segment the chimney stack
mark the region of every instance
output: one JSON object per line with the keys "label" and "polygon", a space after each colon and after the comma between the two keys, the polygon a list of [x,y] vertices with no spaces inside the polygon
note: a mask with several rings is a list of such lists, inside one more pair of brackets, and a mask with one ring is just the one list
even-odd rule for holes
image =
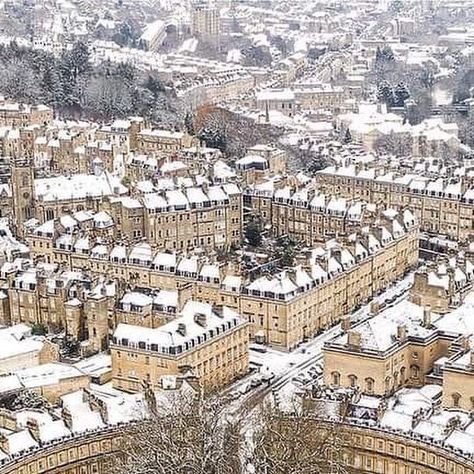
{"label": "chimney stack", "polygon": [[397,326],[397,339],[400,340],[398,341],[404,343],[407,338],[407,330],[406,325],[402,324]]}
{"label": "chimney stack", "polygon": [[351,328],[351,320],[350,315],[346,315],[346,316],[342,318],[341,323],[341,328],[344,333],[348,332]]}
{"label": "chimney stack", "polygon": [[178,294],[178,307],[176,311],[181,312],[188,301],[192,300],[193,294],[193,285],[190,281],[189,283],[185,283],[179,286],[178,286],[177,290]]}
{"label": "chimney stack", "polygon": [[352,330],[351,329],[348,333],[348,345],[350,349],[356,350],[360,350],[361,346],[361,336],[360,332]]}
{"label": "chimney stack", "polygon": [[431,325],[431,307],[430,305],[426,305],[423,309],[423,326],[426,327],[430,327]]}
{"label": "chimney stack", "polygon": [[40,441],[40,437],[39,426],[37,420],[33,418],[28,418],[27,421],[27,428],[30,432],[31,435],[37,442]]}
{"label": "chimney stack", "polygon": [[62,410],[61,415],[63,420],[65,424],[68,429],[72,429],[72,417],[69,409],[65,407]]}
{"label": "chimney stack", "polygon": [[4,453],[9,454],[10,454],[9,442],[7,437],[2,433],[0,433],[0,448]]}
{"label": "chimney stack", "polygon": [[370,305],[369,310],[371,315],[376,315],[379,313],[380,309],[380,303],[377,301],[375,300],[370,303]]}
{"label": "chimney stack", "polygon": [[197,313],[194,315],[194,319],[196,323],[202,327],[206,327],[206,315],[203,313]]}
{"label": "chimney stack", "polygon": [[186,336],[186,325],[183,323],[178,323],[177,333],[184,337]]}

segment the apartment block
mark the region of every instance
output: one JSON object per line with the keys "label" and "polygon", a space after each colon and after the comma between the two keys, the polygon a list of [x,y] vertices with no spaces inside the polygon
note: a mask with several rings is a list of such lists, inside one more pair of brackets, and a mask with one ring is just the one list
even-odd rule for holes
{"label": "apartment block", "polygon": [[171,322],[155,329],[125,324],[119,324],[112,338],[111,349],[114,387],[130,392],[142,391],[146,385],[155,388],[163,376],[191,372],[196,376],[203,387],[209,390],[221,388],[237,378],[246,374],[248,370],[248,322],[234,311],[226,307],[213,307],[208,304],[192,301],[188,301],[179,316]]}

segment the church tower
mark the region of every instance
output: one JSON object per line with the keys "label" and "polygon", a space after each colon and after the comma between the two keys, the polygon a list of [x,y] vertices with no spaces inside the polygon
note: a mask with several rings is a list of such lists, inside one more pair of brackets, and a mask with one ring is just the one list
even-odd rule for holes
{"label": "church tower", "polygon": [[12,220],[18,232],[21,232],[24,222],[29,219],[35,216],[34,209],[34,175],[33,162],[28,158],[11,156],[11,182],[13,206],[13,216]]}

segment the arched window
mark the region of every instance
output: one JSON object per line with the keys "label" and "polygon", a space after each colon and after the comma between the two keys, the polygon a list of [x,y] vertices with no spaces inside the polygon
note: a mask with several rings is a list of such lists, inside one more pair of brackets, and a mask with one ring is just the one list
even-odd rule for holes
{"label": "arched window", "polygon": [[22,187],[26,187],[29,186],[30,180],[29,175],[28,173],[24,173],[23,175],[22,173]]}
{"label": "arched window", "polygon": [[332,385],[337,386],[341,385],[340,384],[340,373],[338,372],[334,372],[331,374],[332,380]]}
{"label": "arched window", "polygon": [[30,206],[26,206],[23,208],[23,212],[24,214],[26,219],[30,219],[31,218],[33,213],[31,208]]}
{"label": "arched window", "polygon": [[388,393],[391,391],[391,377],[389,376],[388,375],[385,379],[385,392]]}
{"label": "arched window", "polygon": [[403,366],[400,370],[400,382],[401,384],[405,383],[406,379],[406,368],[404,367]]}
{"label": "arched window", "polygon": [[453,407],[454,407],[458,408],[460,405],[461,395],[458,393],[454,393],[450,396],[452,397]]}
{"label": "arched window", "polygon": [[365,389],[366,393],[371,394],[373,393],[374,389],[374,383],[375,383],[374,379],[370,378],[366,378],[365,381]]}
{"label": "arched window", "polygon": [[357,376],[352,374],[350,375],[348,375],[349,382],[349,386],[353,388],[355,388],[357,385]]}
{"label": "arched window", "polygon": [[411,374],[411,378],[414,379],[418,379],[420,371],[418,366],[416,365],[412,365],[410,368]]}

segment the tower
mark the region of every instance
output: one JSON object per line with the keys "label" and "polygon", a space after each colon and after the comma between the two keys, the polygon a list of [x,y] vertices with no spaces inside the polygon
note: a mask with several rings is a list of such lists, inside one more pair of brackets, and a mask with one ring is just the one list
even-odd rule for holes
{"label": "tower", "polygon": [[212,3],[206,0],[197,0],[192,4],[191,17],[191,34],[205,41],[208,41],[212,43],[218,41],[220,30],[220,18],[219,9]]}
{"label": "tower", "polygon": [[106,288],[105,283],[101,283],[100,292],[89,296],[84,305],[84,313],[87,319],[86,324],[86,330],[89,344],[87,349],[91,353],[96,353],[106,349],[109,333],[109,306],[111,302],[110,298],[106,294]]}
{"label": "tower", "polygon": [[17,231],[21,233],[23,223],[34,216],[34,173],[32,161],[25,157],[20,158],[11,156],[11,182],[13,206],[13,215],[12,219]]}

